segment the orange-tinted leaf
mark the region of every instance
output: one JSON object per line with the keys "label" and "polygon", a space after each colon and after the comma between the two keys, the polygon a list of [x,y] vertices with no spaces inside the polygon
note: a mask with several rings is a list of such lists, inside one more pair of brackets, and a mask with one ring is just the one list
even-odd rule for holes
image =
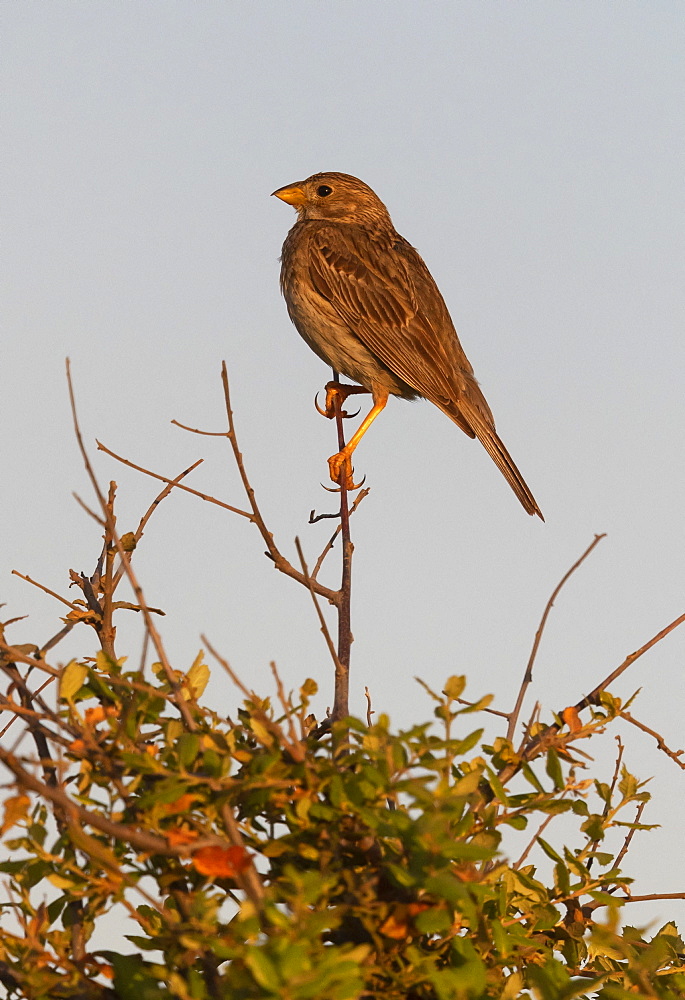
{"label": "orange-tinted leaf", "polygon": [[561,714],[563,720],[573,734],[581,729],[582,729],[582,723],[577,710],[573,705],[564,709]]}
{"label": "orange-tinted leaf", "polygon": [[197,796],[191,793],[185,793],[176,800],[172,802],[164,804],[162,808],[167,814],[184,813],[190,810],[194,802],[198,800]]}
{"label": "orange-tinted leaf", "polygon": [[192,856],[192,862],[198,873],[214,877],[232,878],[250,865],[250,856],[244,848],[239,846],[233,846],[226,848],[218,846],[212,846],[198,849]]}
{"label": "orange-tinted leaf", "polygon": [[179,827],[165,832],[166,838],[171,846],[176,846],[188,844],[198,839],[198,832],[184,827]]}
{"label": "orange-tinted leaf", "polygon": [[86,725],[93,726],[107,717],[111,717],[115,716],[119,713],[119,709],[115,705],[104,706],[100,705],[86,710],[84,716]]}
{"label": "orange-tinted leaf", "polygon": [[24,794],[20,794],[6,799],[4,805],[4,817],[2,825],[0,828],[0,835],[4,834],[5,832],[21,820],[25,819],[30,805],[30,797]]}
{"label": "orange-tinted leaf", "polygon": [[385,936],[395,940],[402,940],[408,936],[410,932],[410,920],[408,911],[408,907],[404,904],[399,904],[394,908],[392,912],[380,926],[380,932]]}
{"label": "orange-tinted leaf", "polygon": [[85,751],[85,742],[81,739],[75,739],[69,744],[68,749],[72,752],[77,753],[81,753]]}

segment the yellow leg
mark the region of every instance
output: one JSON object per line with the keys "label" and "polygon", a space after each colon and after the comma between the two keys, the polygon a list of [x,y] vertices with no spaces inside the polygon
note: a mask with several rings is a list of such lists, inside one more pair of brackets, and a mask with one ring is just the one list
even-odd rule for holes
{"label": "yellow leg", "polygon": [[353,481],[353,472],[351,464],[351,457],[358,444],[373,422],[385,407],[388,399],[388,390],[378,390],[373,393],[374,405],[350,440],[341,451],[328,459],[330,475],[333,482],[342,485],[343,478],[347,489],[357,489]]}

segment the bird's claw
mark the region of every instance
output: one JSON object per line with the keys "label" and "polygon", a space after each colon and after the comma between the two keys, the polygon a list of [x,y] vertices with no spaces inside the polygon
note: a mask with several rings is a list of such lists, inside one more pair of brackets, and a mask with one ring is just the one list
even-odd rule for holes
{"label": "bird's claw", "polygon": [[[319,393],[316,394],[314,401],[317,412],[321,415],[329,419],[333,419],[336,415],[335,402],[336,398],[343,402],[345,398],[345,394],[340,392],[336,389],[326,386],[326,402],[323,409],[318,403],[318,397]],[[342,419],[354,418],[359,415],[360,411],[358,409],[355,413],[351,413],[341,408],[340,415]]]}
{"label": "bird's claw", "polygon": [[[366,478],[365,476],[359,484],[354,483],[354,471],[351,464],[350,456],[343,452],[339,452],[328,459],[330,476],[332,481],[340,487],[344,485],[347,491],[352,491],[360,489],[364,483]],[[338,492],[341,490],[324,487],[331,492]]]}

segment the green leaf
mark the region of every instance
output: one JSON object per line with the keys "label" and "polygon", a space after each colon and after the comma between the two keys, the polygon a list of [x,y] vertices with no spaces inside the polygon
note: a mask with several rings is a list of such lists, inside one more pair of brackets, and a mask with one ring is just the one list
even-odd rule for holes
{"label": "green leaf", "polygon": [[545,790],[543,786],[530,766],[526,763],[524,763],[521,768],[521,773],[526,779],[539,793],[544,794]]}
{"label": "green leaf", "polygon": [[476,730],[460,741],[456,741],[451,745],[451,750],[457,757],[468,753],[480,740],[484,732],[483,728]]}
{"label": "green leaf", "polygon": [[418,914],[414,919],[414,923],[416,927],[421,933],[430,935],[435,934],[443,934],[450,930],[453,921],[449,912],[445,909],[435,908],[433,907]]}
{"label": "green leaf", "polygon": [[605,818],[598,814],[591,814],[585,822],[581,826],[581,831],[587,834],[588,838],[592,841],[601,841],[604,837],[604,828]]}
{"label": "green leaf", "polygon": [[559,861],[555,866],[555,883],[559,893],[563,896],[567,896],[570,892],[570,877],[568,869],[560,859]]}
{"label": "green leaf", "polygon": [[210,674],[209,667],[204,662],[204,651],[200,650],[186,676],[186,681],[191,689],[193,698],[198,699],[203,693],[209,680]]}
{"label": "green leaf", "polygon": [[139,955],[121,955],[106,951],[100,953],[109,961],[114,970],[114,988],[117,996],[122,1000],[159,1000],[167,995],[166,991],[155,977],[153,967],[149,963],[145,963]]}
{"label": "green leaf", "polygon": [[59,694],[61,699],[70,702],[81,688],[88,674],[88,667],[75,660],[71,660],[65,667],[62,673],[59,684]]}
{"label": "green leaf", "polygon": [[466,686],[466,676],[452,675],[454,676],[449,677],[442,691],[451,702],[460,698]]}
{"label": "green leaf", "polygon": [[281,982],[275,967],[263,948],[253,947],[248,950],[245,955],[245,962],[259,986],[278,996],[281,992]]}
{"label": "green leaf", "polygon": [[180,763],[183,768],[188,768],[195,760],[199,751],[200,745],[200,737],[195,733],[185,732],[179,738],[176,743]]}
{"label": "green leaf", "polygon": [[561,790],[565,787],[565,783],[563,773],[557,752],[552,746],[547,754],[546,772],[554,783],[556,789]]}

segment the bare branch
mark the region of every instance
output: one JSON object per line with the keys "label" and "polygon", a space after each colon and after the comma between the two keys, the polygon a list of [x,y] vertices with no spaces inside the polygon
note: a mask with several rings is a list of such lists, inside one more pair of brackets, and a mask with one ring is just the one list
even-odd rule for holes
{"label": "bare branch", "polygon": [[618,855],[612,864],[613,868],[620,868],[623,860],[628,850],[633,837],[637,829],[637,824],[639,824],[642,814],[647,804],[644,800],[638,804],[634,821],[635,825],[630,829],[626,837],[623,845]]}
{"label": "bare branch", "polygon": [[675,751],[671,750],[666,744],[662,736],[632,716],[632,714],[625,710],[621,710],[618,715],[642,731],[653,737],[656,741],[657,747],[674,761],[681,769],[685,770],[685,760],[680,759],[685,752],[682,750]]}
{"label": "bare branch", "polygon": [[92,486],[105,516],[109,533],[123,565],[144,617],[148,631],[171,688],[174,693],[174,702],[188,729],[193,731],[196,727],[187,702],[181,691],[165,652],[162,642],[144,598],[143,592],[132,569],[128,556],[116,531],[112,516],[108,508],[107,500],[102,493],[84,444],[78,419],[69,362],[67,358],[66,367],[68,387],[75,433],[80,451]]}
{"label": "bare branch", "polygon": [[[179,485],[180,481],[192,472],[202,463],[203,459],[199,459],[194,463],[182,472],[173,480],[168,482],[152,503],[141,519],[134,535],[135,543],[139,542],[143,535],[146,526],[150,518],[160,504],[172,491],[174,487]],[[116,589],[125,572],[123,565],[117,569],[113,582],[113,591]]]}
{"label": "bare branch", "polygon": [[313,582],[308,572],[304,556],[299,538],[296,537],[295,544],[301,564],[303,576],[307,582],[308,586],[320,624],[320,629],[323,635],[337,672],[340,668],[340,662],[334,644],[314,590]]}
{"label": "bare branch", "polygon": [[543,821],[536,832],[527,845],[519,858],[513,865],[513,869],[520,869],[532,849],[536,844],[539,838],[554,817],[554,813],[550,813]]}
{"label": "bare branch", "polygon": [[[253,517],[250,513],[228,504],[210,495],[205,494],[188,486],[138,465],[114,452],[100,441],[96,440],[98,450],[108,455],[123,464],[150,477],[197,497],[202,500],[216,505],[253,521]],[[200,459],[194,464],[195,468],[204,460]]]}
{"label": "bare branch", "polygon": [[[326,557],[333,547],[335,540],[340,533],[342,525],[338,525],[318,558],[311,575],[311,580],[316,580],[319,571]],[[370,492],[370,488],[366,488],[359,491],[350,509],[349,513],[351,517],[361,502]],[[310,514],[309,524],[311,524],[321,518],[329,518],[341,517],[340,510],[337,514],[325,515],[321,515],[313,518],[314,510]]]}
{"label": "bare branch", "polygon": [[77,604],[69,601],[46,586],[34,580],[30,577],[16,570],[12,570],[12,575],[14,575],[36,587],[57,600],[72,610],[77,611],[81,610]]}
{"label": "bare branch", "polygon": [[600,694],[639,658],[652,647],[662,640],[676,628],[685,621],[685,614],[682,614],[637,650],[626,657],[622,664],[611,673],[585,697],[576,704],[577,711],[594,704],[598,704]]}
{"label": "bare branch", "polygon": [[581,556],[564,575],[552,593],[544,610],[540,623],[536,632],[532,648],[515,705],[509,716],[509,723],[507,733],[507,739],[513,742],[514,735],[520,712],[527,689],[532,681],[533,673],[533,665],[535,661],[542,636],[550,612],[559,593],[567,581],[589,555],[601,540],[606,536],[606,532],[595,536],[594,540]]}

